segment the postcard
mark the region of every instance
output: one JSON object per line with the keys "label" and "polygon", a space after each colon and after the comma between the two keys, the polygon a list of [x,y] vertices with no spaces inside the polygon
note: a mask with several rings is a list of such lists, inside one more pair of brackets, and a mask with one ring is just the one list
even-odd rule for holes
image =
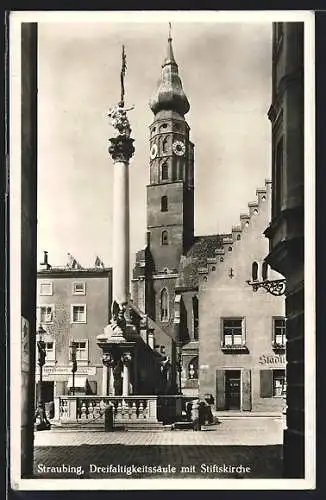
{"label": "postcard", "polygon": [[307,11],[174,11],[96,12],[14,11],[8,15],[9,28],[10,244],[10,484],[14,490],[259,489],[311,489],[315,488],[314,227],[314,13]]}

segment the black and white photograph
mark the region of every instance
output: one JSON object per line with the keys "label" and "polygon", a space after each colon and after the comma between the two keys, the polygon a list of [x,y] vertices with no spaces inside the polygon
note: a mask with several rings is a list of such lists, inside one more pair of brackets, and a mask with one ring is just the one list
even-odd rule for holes
{"label": "black and white photograph", "polygon": [[10,457],[11,488],[20,490],[251,489],[311,489],[315,487],[315,344],[314,179],[314,12],[305,11],[184,11],[16,12],[9,14],[10,214]]}

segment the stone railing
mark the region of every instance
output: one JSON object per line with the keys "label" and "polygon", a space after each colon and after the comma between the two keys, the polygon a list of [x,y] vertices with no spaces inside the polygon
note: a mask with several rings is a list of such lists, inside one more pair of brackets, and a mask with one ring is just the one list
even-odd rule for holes
{"label": "stone railing", "polygon": [[138,422],[147,423],[160,422],[167,423],[171,422],[180,417],[185,405],[183,396],[138,396],[133,396],[58,396],[55,398],[54,421],[59,423],[80,422],[104,422],[104,417],[105,409],[110,403],[113,407],[114,421],[118,424]]}
{"label": "stone railing", "polygon": [[116,423],[131,421],[157,422],[157,396],[128,396],[124,397],[120,396],[105,397],[99,396],[59,396],[55,398],[55,421],[60,422],[69,422],[104,421],[104,414],[106,406],[110,404],[113,406],[114,419]]}

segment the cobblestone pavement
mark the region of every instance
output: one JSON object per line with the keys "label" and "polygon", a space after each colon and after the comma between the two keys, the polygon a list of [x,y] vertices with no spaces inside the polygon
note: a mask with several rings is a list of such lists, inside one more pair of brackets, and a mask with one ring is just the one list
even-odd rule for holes
{"label": "cobblestone pavement", "polygon": [[[254,421],[223,421],[220,425],[209,427],[199,432],[189,431],[139,432],[115,432],[107,433],[99,431],[43,431],[35,433],[34,478],[99,478],[158,478],[162,477],[213,478],[280,478],[282,466],[282,426],[280,420],[254,419]],[[58,469],[45,469],[48,467],[58,467]],[[232,470],[231,465],[238,468]]]}

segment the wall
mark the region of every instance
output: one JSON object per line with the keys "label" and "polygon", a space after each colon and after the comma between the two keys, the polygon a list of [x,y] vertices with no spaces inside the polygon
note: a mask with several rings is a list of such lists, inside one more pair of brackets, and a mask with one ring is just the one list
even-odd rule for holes
{"label": "wall", "polygon": [[37,236],[36,232],[37,211],[37,23],[23,23],[21,29],[22,40],[21,45],[22,52],[21,81],[21,121],[22,125],[21,134],[21,313],[27,333],[23,339],[24,344],[22,354],[22,394],[21,423],[21,471],[23,477],[30,477],[33,471],[33,445],[34,435],[33,430],[34,410],[35,336],[36,260]]}
{"label": "wall", "polygon": [[[285,316],[284,303],[284,298],[273,296],[262,289],[256,292],[245,282],[251,278],[252,264],[255,260],[259,265],[259,274],[263,260],[268,251],[268,241],[263,234],[270,216],[270,185],[266,184],[265,194],[260,190],[259,199],[256,206],[257,214],[252,209],[248,227],[244,225],[240,234],[240,240],[234,239],[233,243],[226,245],[222,263],[218,258],[214,263],[209,263],[209,271],[207,275],[202,277],[199,290],[199,333],[200,394],[211,393],[216,397],[216,370],[231,369],[251,369],[251,397],[252,409],[258,411],[281,409],[282,402],[278,399],[260,397],[260,369],[267,368],[260,363],[260,355],[273,356],[272,343],[272,316]],[[248,353],[226,353],[221,350],[222,336],[222,317],[243,317],[245,322],[245,331]],[[281,276],[271,270],[268,277],[272,280]],[[277,363],[276,368],[285,368],[285,362]]]}

